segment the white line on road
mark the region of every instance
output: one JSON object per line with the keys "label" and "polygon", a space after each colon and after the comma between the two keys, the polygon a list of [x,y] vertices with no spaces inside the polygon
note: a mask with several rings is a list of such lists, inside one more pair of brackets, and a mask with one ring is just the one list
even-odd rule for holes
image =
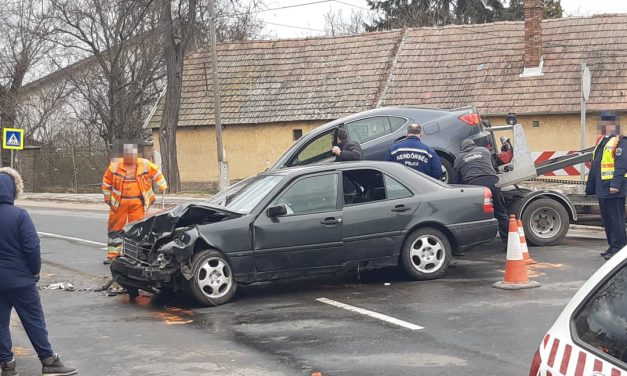
{"label": "white line on road", "polygon": [[364,309],[356,307],[343,303],[325,298],[318,298],[317,301],[340,308],[374,318],[390,323],[412,330],[417,330],[424,329],[424,327],[417,325],[404,321],[382,314]]}
{"label": "white line on road", "polygon": [[65,240],[82,243],[86,244],[93,245],[100,247],[106,247],[107,245],[106,243],[102,243],[89,240],[61,235],[54,234],[42,232],[38,232],[38,236],[58,239]]}

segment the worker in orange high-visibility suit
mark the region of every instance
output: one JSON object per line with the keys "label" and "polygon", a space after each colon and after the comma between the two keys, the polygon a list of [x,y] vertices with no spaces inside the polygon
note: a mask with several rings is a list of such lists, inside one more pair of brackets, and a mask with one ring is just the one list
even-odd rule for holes
{"label": "worker in orange high-visibility suit", "polygon": [[143,218],[149,208],[154,202],[156,198],[152,187],[154,182],[162,193],[168,189],[167,183],[159,166],[145,159],[137,157],[137,146],[132,144],[123,144],[123,158],[113,158],[103,178],[102,189],[105,201],[110,207],[108,223],[108,242],[107,253],[104,263],[108,264],[121,253],[123,241],[123,229],[126,224]]}

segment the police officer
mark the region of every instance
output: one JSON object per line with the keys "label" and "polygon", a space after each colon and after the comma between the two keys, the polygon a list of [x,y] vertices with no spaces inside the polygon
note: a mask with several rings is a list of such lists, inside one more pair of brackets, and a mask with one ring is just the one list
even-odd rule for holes
{"label": "police officer", "polygon": [[440,179],[442,175],[442,165],[439,157],[433,148],[425,144],[421,141],[422,130],[422,126],[418,124],[412,123],[407,126],[407,138],[394,144],[390,147],[386,155],[386,160],[400,163],[405,165],[430,176],[436,179]]}
{"label": "police officer", "polygon": [[463,184],[467,184],[483,186],[489,188],[492,194],[494,206],[494,215],[498,222],[499,234],[502,241],[506,244],[508,235],[508,224],[509,220],[506,207],[500,187],[496,186],[499,180],[492,162],[493,158],[491,152],[486,148],[477,146],[472,139],[464,139],[461,145],[461,153],[456,157],[453,168],[454,172],[453,182]]}
{"label": "police officer", "polygon": [[603,136],[598,142],[593,153],[593,159],[586,187],[586,195],[597,195],[603,224],[606,234],[609,248],[601,254],[607,261],[627,244],[627,234],[625,230],[625,205],[627,193],[627,157],[625,153],[627,149],[627,140],[621,135],[615,136]]}

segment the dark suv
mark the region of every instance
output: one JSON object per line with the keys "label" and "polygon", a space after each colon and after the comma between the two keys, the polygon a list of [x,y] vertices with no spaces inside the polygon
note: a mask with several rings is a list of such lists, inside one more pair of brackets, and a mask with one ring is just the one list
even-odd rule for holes
{"label": "dark suv", "polygon": [[461,142],[466,138],[473,138],[478,145],[492,147],[492,133],[483,130],[480,117],[473,106],[450,110],[440,110],[424,108],[402,107],[385,107],[354,114],[322,125],[300,139],[286,152],[279,159],[269,170],[297,166],[331,160],[333,156],[330,151],[337,129],[341,127],[347,129],[350,139],[360,143],[366,160],[384,160],[385,153],[392,144],[404,138],[406,134],[406,126],[409,122],[422,124],[424,131],[423,141],[435,149],[441,159],[444,171],[443,180],[447,181],[452,172],[452,165],[456,156],[460,151]]}

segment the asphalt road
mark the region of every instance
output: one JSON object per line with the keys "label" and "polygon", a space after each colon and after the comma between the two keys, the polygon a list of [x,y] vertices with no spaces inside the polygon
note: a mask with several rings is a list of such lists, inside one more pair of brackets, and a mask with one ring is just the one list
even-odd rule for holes
{"label": "asphalt road", "polygon": [[[465,258],[459,258],[442,280],[417,283],[406,278],[396,269],[313,279],[260,284],[242,287],[233,303],[213,308],[199,308],[180,297],[144,295],[131,303],[126,296],[108,297],[92,290],[105,282],[108,270],[101,262],[105,252],[98,246],[42,237],[43,268],[42,287],[54,282],[72,282],[78,291],[41,290],[52,344],[67,363],[78,367],[83,375],[310,375],[316,371],[326,375],[527,375],[532,357],[543,335],[576,290],[604,261],[597,255],[606,243],[595,233],[571,232],[561,246],[530,249],[538,263],[530,269],[532,279],[542,283],[541,289],[505,291],[492,288],[491,283],[503,278],[504,254],[499,253],[499,243],[469,252]],[[104,243],[106,213],[37,207],[30,211],[39,231]],[[39,365],[28,341],[16,320],[13,329],[17,358],[23,375],[36,375]],[[321,302],[321,298],[402,320],[401,325]]]}

